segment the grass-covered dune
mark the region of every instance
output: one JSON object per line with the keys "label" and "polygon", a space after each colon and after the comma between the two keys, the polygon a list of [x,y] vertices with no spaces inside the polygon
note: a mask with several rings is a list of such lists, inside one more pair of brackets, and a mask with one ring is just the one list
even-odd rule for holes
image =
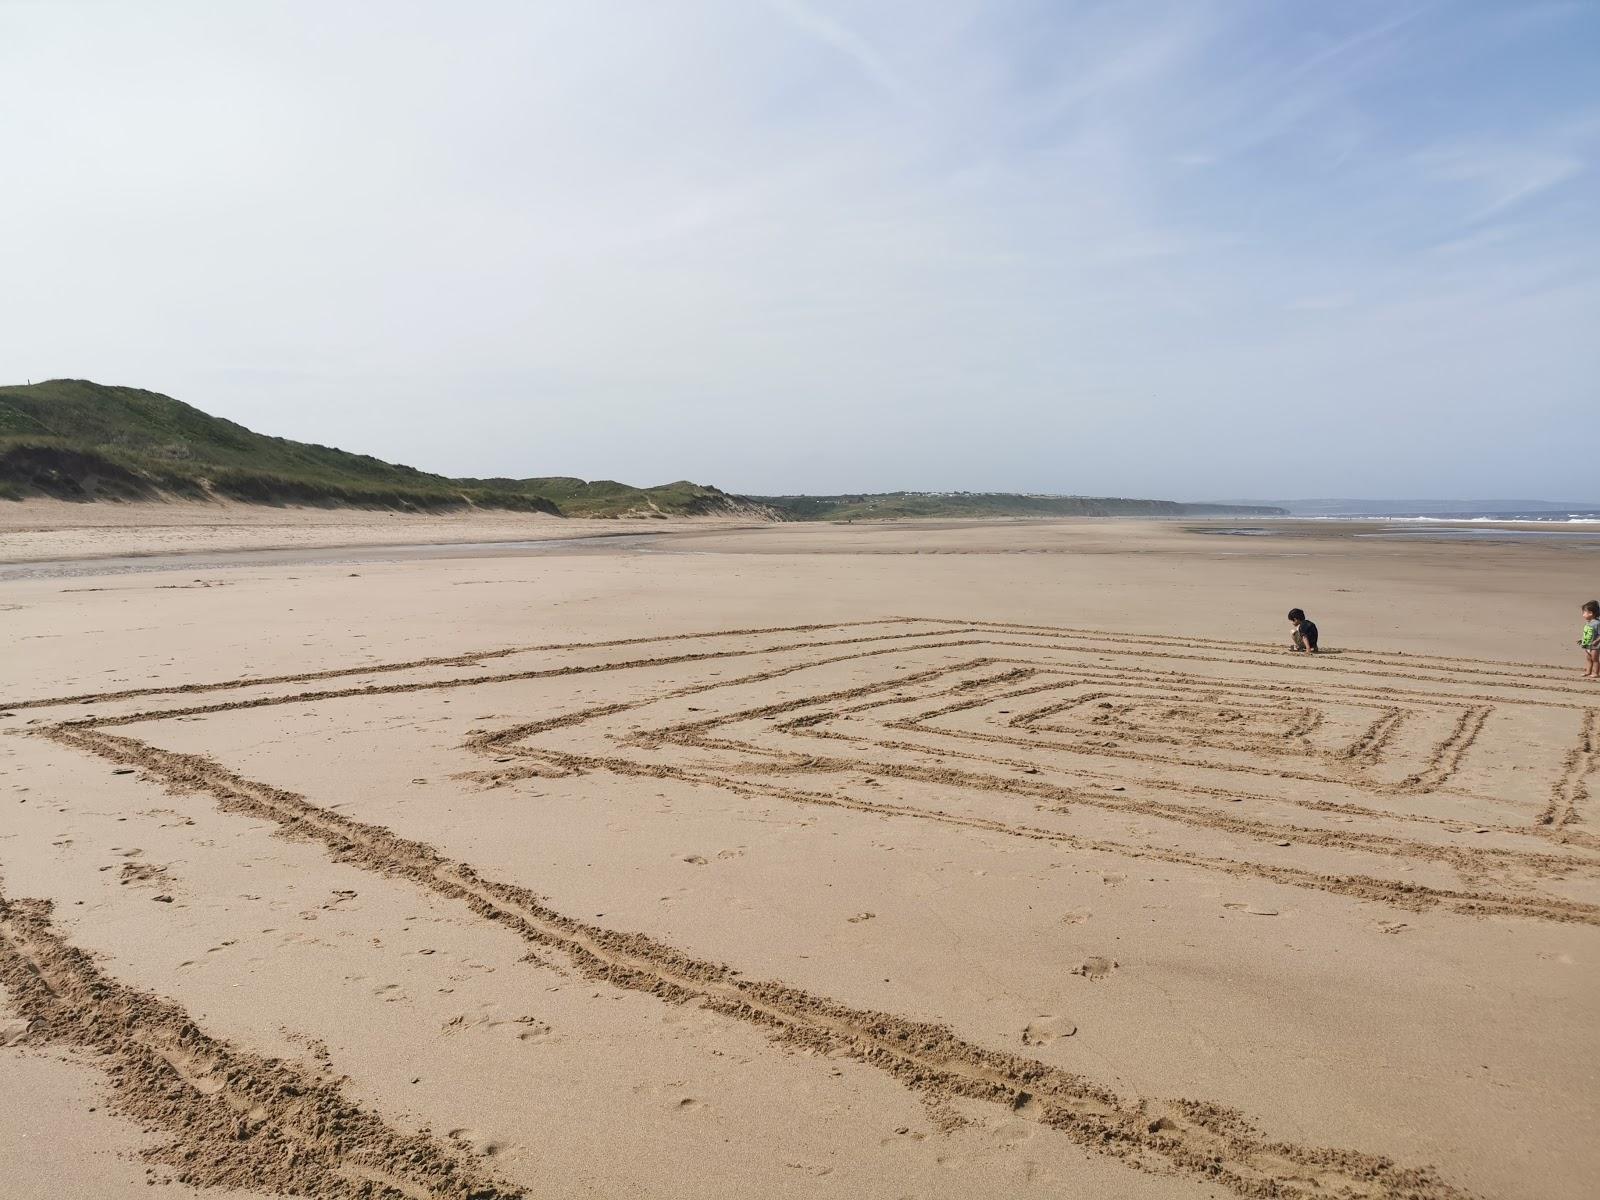
{"label": "grass-covered dune", "polygon": [[343,505],[416,511],[437,511],[471,506],[578,516],[774,515],[769,511],[712,488],[683,481],[645,489],[608,481],[589,483],[571,478],[511,479],[454,479],[344,450],[261,434],[160,393],[81,380],[55,380],[31,385],[0,386],[0,497],[46,496],[74,500],[196,499],[219,498],[269,505]]}
{"label": "grass-covered dune", "polygon": [[56,380],[38,384],[0,387],[0,493],[16,498],[38,495],[74,500],[178,498],[224,498],[260,504],[345,505],[427,511],[473,505],[557,513],[554,503],[532,494],[465,487],[438,475],[343,450],[264,435],[164,395],[136,388],[107,386],[81,380]]}
{"label": "grass-covered dune", "polygon": [[582,517],[644,516],[651,517],[720,515],[748,516],[768,520],[779,518],[769,506],[745,497],[731,495],[715,487],[683,481],[642,488],[609,480],[587,481],[572,477],[536,477],[525,479],[491,478],[458,481],[476,486],[534,494],[553,500],[566,515]]}

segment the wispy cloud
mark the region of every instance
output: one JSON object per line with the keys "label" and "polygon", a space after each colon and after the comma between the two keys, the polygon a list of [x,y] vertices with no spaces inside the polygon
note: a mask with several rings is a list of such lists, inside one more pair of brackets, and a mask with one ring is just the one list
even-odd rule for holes
{"label": "wispy cloud", "polygon": [[1460,219],[1464,225],[1477,224],[1579,176],[1586,163],[1574,154],[1522,146],[1475,145],[1430,150],[1418,157],[1422,168],[1433,179],[1464,185],[1472,198],[1472,208]]}
{"label": "wispy cloud", "polygon": [[838,53],[851,63],[865,79],[886,95],[899,101],[910,101],[915,98],[912,90],[873,44],[856,30],[808,0],[760,0],[763,4],[794,28]]}
{"label": "wispy cloud", "polygon": [[[1161,494],[1400,491],[1583,490],[1593,466],[1565,414],[1594,396],[1593,314],[1600,309],[1600,91],[1591,64],[1600,8],[1553,4],[1536,11],[1381,0],[1306,7],[1259,0],[1086,5],[1043,0],[788,0],[540,5],[484,0],[462,11],[402,5],[378,34],[355,8],[286,0],[289,14],[179,0],[154,8],[8,7],[0,47],[0,159],[14,170],[0,197],[0,275],[30,284],[0,292],[0,378],[82,375],[158,387],[275,432],[366,449],[429,467],[471,473],[705,478],[732,488],[989,487]],[[1289,407],[1326,411],[1317,460],[1281,453]],[[1461,413],[1501,407],[1516,396],[1516,427],[1476,428]]]}

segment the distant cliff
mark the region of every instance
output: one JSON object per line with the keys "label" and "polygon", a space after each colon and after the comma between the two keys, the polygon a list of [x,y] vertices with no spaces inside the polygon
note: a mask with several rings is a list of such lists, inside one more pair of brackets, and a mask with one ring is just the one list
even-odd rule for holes
{"label": "distant cliff", "polygon": [[1194,503],[1146,499],[992,493],[937,493],[895,492],[876,494],[853,494],[830,496],[773,496],[753,497],[791,520],[821,520],[832,521],[922,518],[1029,517],[1085,516],[1090,517],[1136,516],[1167,517],[1226,516],[1285,516],[1288,510],[1274,506]]}

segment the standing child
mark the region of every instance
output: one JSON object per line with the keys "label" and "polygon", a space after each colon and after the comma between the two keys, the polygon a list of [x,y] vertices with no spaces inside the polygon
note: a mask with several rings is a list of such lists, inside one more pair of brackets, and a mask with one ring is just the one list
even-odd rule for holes
{"label": "standing child", "polygon": [[1305,612],[1299,608],[1289,610],[1288,619],[1293,626],[1292,639],[1292,649],[1298,652],[1317,653],[1319,633],[1316,625],[1306,617]]}
{"label": "standing child", "polygon": [[1584,677],[1600,679],[1600,601],[1591,600],[1582,606],[1584,621],[1579,640],[1579,645],[1585,652],[1587,665]]}

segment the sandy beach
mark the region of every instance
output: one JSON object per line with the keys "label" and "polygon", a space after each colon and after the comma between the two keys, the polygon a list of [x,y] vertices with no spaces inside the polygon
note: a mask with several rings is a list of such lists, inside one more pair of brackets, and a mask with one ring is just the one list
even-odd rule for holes
{"label": "sandy beach", "polygon": [[[1600,550],[1587,543],[1385,539],[1371,523],[1283,522],[1251,536],[1214,536],[1220,522],[1061,521],[832,526],[408,517],[32,502],[0,507],[0,562],[296,548],[308,559],[75,569],[0,582],[0,1153],[7,1196],[222,1196],[1232,1197],[1584,1200],[1600,1168],[1600,862],[1600,686],[1580,680],[1575,607],[1595,592]],[[1328,654],[1289,655],[1284,611],[1309,609]],[[541,550],[428,554],[427,544],[581,539]],[[328,546],[389,547],[389,558],[316,562]]]}

